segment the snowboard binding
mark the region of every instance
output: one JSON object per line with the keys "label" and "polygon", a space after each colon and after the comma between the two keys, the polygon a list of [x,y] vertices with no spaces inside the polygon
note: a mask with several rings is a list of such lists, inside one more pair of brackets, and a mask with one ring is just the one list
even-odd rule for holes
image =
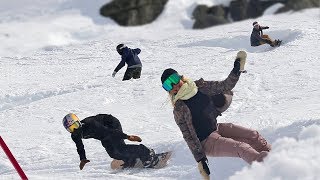
{"label": "snowboard binding", "polygon": [[279,46],[281,45],[282,41],[282,40],[276,39],[275,42],[276,42],[276,46],[280,47]]}

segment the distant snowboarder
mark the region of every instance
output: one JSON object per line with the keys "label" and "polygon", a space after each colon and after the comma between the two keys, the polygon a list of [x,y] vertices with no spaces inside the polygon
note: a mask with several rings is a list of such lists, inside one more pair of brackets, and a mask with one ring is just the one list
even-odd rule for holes
{"label": "distant snowboarder", "polygon": [[207,162],[207,156],[218,157],[239,157],[251,164],[254,161],[262,161],[267,155],[271,148],[270,144],[255,130],[254,130],[230,123],[217,123],[217,117],[221,115],[231,104],[233,94],[232,90],[235,86],[239,79],[242,70],[245,66],[240,64],[245,62],[246,53],[240,51],[237,55],[233,68],[228,77],[222,81],[206,81],[202,78],[196,81],[186,78],[173,69],[169,68],[164,71],[161,77],[162,87],[168,92],[174,108],[173,110],[174,118],[182,133],[185,140],[195,159],[198,163],[198,167],[202,176],[206,179],[209,180],[210,171]]}
{"label": "distant snowboarder", "polygon": [[264,35],[262,30],[265,29],[269,29],[269,27],[267,26],[260,26],[257,21],[253,22],[253,28],[250,39],[251,43],[251,46],[259,46],[267,43],[268,44],[272,47],[279,46],[281,46],[280,45],[282,41],[278,40],[273,41],[268,35],[265,34]]}
{"label": "distant snowboarder", "polygon": [[130,167],[135,165],[137,159],[140,159],[142,163],[144,168],[151,168],[156,165],[159,161],[158,157],[153,150],[148,148],[142,144],[139,145],[125,144],[124,139],[131,141],[141,142],[142,141],[140,137],[133,135],[128,135],[123,133],[121,125],[118,119],[109,114],[99,114],[95,116],[88,117],[80,121],[78,117],[74,114],[70,113],[63,118],[63,124],[66,129],[71,133],[71,139],[75,142],[80,159],[80,170],[82,170],[86,163],[90,162],[86,157],[85,151],[82,139],[86,139],[93,138],[101,141],[102,145],[105,149],[111,158],[112,158],[124,161],[123,168]]}
{"label": "distant snowboarder", "polygon": [[128,48],[127,46],[123,44],[119,44],[116,48],[117,52],[121,55],[121,60],[119,64],[117,66],[112,74],[112,77],[115,77],[116,73],[127,63],[127,69],[124,75],[123,80],[123,81],[131,79],[131,78],[136,79],[140,78],[142,69],[142,64],[138,55],[141,51],[139,48],[133,49]]}

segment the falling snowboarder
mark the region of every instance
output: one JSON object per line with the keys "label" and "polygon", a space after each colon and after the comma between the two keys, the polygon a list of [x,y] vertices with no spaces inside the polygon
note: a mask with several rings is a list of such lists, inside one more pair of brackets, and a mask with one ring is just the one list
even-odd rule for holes
{"label": "falling snowboarder", "polygon": [[93,138],[101,141],[102,145],[105,149],[111,158],[124,161],[121,168],[134,167],[138,158],[140,160],[144,168],[152,168],[159,163],[159,156],[155,154],[154,150],[148,148],[142,144],[139,145],[127,144],[124,142],[124,138],[130,141],[142,142],[141,137],[133,135],[128,135],[123,133],[121,125],[118,119],[109,114],[99,114],[95,116],[88,117],[80,121],[78,117],[74,114],[71,113],[66,115],[63,119],[63,124],[66,129],[71,133],[71,139],[75,142],[80,159],[80,170],[82,170],[86,163],[90,162],[86,157],[85,151],[82,139],[86,139]]}
{"label": "falling snowboarder", "polygon": [[263,31],[261,30],[268,29],[270,28],[267,26],[260,26],[257,21],[253,23],[253,28],[250,39],[251,43],[251,46],[259,46],[267,43],[268,44],[272,47],[280,46],[280,45],[282,41],[278,39],[273,41],[267,34],[263,34]]}
{"label": "falling snowboarder", "polygon": [[239,157],[250,164],[254,161],[262,162],[271,149],[271,145],[255,130],[247,128],[231,123],[218,123],[217,118],[231,105],[233,93],[232,90],[238,81],[241,73],[243,73],[244,65],[246,56],[246,52],[240,51],[237,55],[236,59],[234,63],[234,67],[227,78],[222,81],[206,81],[203,79],[193,81],[179,74],[175,70],[170,68],[165,70],[161,77],[162,86],[169,94],[173,107],[174,118],[182,133],[184,138],[188,145],[195,159],[198,163],[198,167],[202,176],[207,180],[209,180],[210,171],[207,162],[207,156],[218,157]]}

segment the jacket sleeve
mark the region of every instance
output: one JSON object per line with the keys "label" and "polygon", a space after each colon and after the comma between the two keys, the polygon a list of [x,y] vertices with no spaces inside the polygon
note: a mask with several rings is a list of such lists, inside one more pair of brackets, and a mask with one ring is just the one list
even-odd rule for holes
{"label": "jacket sleeve", "polygon": [[192,153],[196,161],[199,162],[202,158],[206,157],[205,153],[199,140],[197,136],[194,128],[192,124],[192,118],[191,113],[188,107],[181,101],[177,101],[173,112],[176,123],[180,129],[182,133],[183,137]]}
{"label": "jacket sleeve", "polygon": [[134,52],[137,54],[140,54],[141,50],[142,49],[137,48],[135,50],[134,48]]}
{"label": "jacket sleeve", "polygon": [[126,60],[125,56],[122,56],[120,63],[118,64],[114,71],[117,72],[124,66],[125,66],[125,62]]}
{"label": "jacket sleeve", "polygon": [[268,29],[268,27],[266,26],[261,26],[259,27],[263,30],[264,29]]}
{"label": "jacket sleeve", "polygon": [[79,153],[80,160],[82,160],[86,159],[86,156],[84,146],[82,140],[81,133],[80,133],[75,132],[71,134],[71,137],[74,142],[75,142],[77,149],[78,155]]}
{"label": "jacket sleeve", "polygon": [[203,91],[210,96],[214,95],[228,91],[231,91],[235,86],[238,81],[240,76],[237,75],[231,71],[227,78],[225,80],[221,81],[206,81],[201,78],[200,80],[196,81],[196,83],[198,87],[203,89]]}

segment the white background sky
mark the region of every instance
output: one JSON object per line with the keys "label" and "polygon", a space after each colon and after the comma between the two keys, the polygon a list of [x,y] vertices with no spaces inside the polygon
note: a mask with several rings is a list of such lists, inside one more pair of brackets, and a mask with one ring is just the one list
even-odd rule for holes
{"label": "white background sky", "polygon": [[[197,165],[173,119],[172,108],[168,100],[166,92],[162,89],[160,79],[163,70],[170,67],[192,79],[223,80],[231,70],[236,53],[240,50],[245,50],[248,54],[246,68],[248,73],[242,75],[234,90],[234,100],[231,106],[217,121],[222,122],[230,122],[258,130],[273,146],[273,150],[263,163],[254,163],[250,166],[239,158],[209,158],[209,164],[212,174],[211,179],[282,180],[313,180],[320,179],[320,114],[319,29],[319,9],[312,9],[275,15],[271,15],[279,5],[268,9],[263,17],[210,28],[202,30],[191,30],[192,22],[190,15],[195,5],[201,3],[194,0],[179,0],[169,1],[162,15],[153,23],[137,27],[120,27],[111,20],[97,16],[98,10],[106,1],[62,0],[13,0],[7,1],[1,0],[0,5],[0,134],[30,179],[200,179]],[[61,123],[63,117],[70,112],[76,113],[81,118],[101,113],[111,114],[120,119],[125,133],[139,135],[146,146],[153,148],[158,152],[169,150],[173,150],[174,154],[167,167],[159,170],[140,170],[112,171],[109,166],[111,160],[98,140],[84,140],[87,157],[90,161],[81,172],[78,167],[79,159],[75,145]],[[142,51],[140,55],[143,65],[142,76],[140,80],[121,81],[125,68],[121,69],[115,78],[110,77],[120,58],[115,49],[117,43],[125,43],[131,48],[139,47]],[[265,33],[274,38],[283,40],[283,45],[277,49],[268,46],[250,47],[249,39],[253,20],[270,27]],[[18,175],[4,153],[0,149],[0,179],[19,179]],[[212,5],[222,3],[222,1],[207,1],[202,2]]]}

